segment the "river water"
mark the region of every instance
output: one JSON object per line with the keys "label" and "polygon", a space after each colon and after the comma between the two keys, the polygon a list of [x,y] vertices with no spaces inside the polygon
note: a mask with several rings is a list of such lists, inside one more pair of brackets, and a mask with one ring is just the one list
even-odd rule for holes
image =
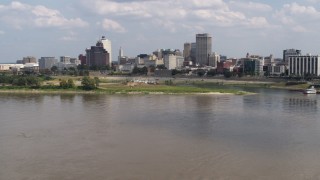
{"label": "river water", "polygon": [[31,95],[0,94],[0,180],[71,180],[138,179],[173,179],[262,180],[273,180],[277,179],[286,180],[320,179],[320,102],[320,95],[304,95],[298,92],[291,92],[284,90],[256,89],[249,89],[259,94],[245,96],[227,95]]}

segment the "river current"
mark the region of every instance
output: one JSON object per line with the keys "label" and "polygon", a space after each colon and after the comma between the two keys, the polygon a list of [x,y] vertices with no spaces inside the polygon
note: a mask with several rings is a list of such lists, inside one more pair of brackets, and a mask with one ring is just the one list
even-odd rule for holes
{"label": "river current", "polygon": [[5,94],[0,94],[0,180],[7,180],[71,180],[138,179],[184,179],[251,180],[273,180],[277,179],[286,180],[320,179],[320,102],[320,95],[304,95],[299,92],[292,92],[284,90],[258,89],[250,89],[258,94],[244,96],[230,95],[49,95],[27,94],[23,95]]}

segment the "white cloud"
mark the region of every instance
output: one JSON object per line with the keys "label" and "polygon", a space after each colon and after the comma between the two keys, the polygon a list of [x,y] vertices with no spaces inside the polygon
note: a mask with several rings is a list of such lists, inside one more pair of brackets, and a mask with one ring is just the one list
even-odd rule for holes
{"label": "white cloud", "polygon": [[284,4],[282,8],[274,14],[275,19],[279,21],[280,23],[284,25],[284,27],[292,31],[297,32],[305,32],[318,31],[320,28],[319,24],[318,26],[318,22],[320,19],[320,13],[315,7],[311,6],[305,6],[294,2],[295,3],[288,4]]}
{"label": "white cloud", "polygon": [[286,13],[293,15],[309,15],[313,17],[320,17],[320,13],[312,6],[308,6],[298,5],[300,4],[293,2],[295,3],[289,4],[285,4],[283,7],[282,11],[284,11]]}
{"label": "white cloud", "polygon": [[113,31],[121,33],[126,32],[125,28],[123,27],[117,22],[110,19],[104,19],[102,23],[101,24],[103,28],[104,29],[108,31]]}
{"label": "white cloud", "polygon": [[[245,12],[255,9],[259,12],[262,11],[267,12],[272,11],[272,7],[266,4],[250,2],[245,4],[233,1],[229,2],[222,0],[185,0],[165,1],[161,0],[143,1],[139,1],[135,0],[122,2],[113,0],[94,0],[90,1],[90,6],[88,5],[88,1],[82,0],[82,4],[92,12],[102,16],[107,16],[122,22],[147,21],[154,23],[155,20],[161,29],[165,29],[171,32],[176,32],[177,26],[184,24],[183,28],[190,29],[186,27],[192,26],[203,27],[203,25],[214,27],[227,27],[246,26],[256,28],[270,28],[269,23],[265,17],[261,17],[261,15],[254,14],[249,16]],[[242,12],[230,9],[231,6],[239,6],[247,9]],[[110,29],[109,24],[106,29]]]}
{"label": "white cloud", "polygon": [[17,29],[22,29],[27,26],[44,27],[57,27],[64,28],[83,27],[88,26],[88,23],[83,20],[79,18],[71,18],[69,19],[64,17],[58,10],[50,9],[46,7],[41,5],[33,6],[15,1],[8,5],[0,5],[0,21]]}
{"label": "white cloud", "polygon": [[0,35],[4,35],[5,33],[5,32],[0,30]]}
{"label": "white cloud", "polygon": [[250,27],[255,28],[266,28],[270,27],[270,25],[265,17],[254,17],[249,19],[249,23]]}
{"label": "white cloud", "polygon": [[60,16],[60,12],[57,10],[55,10],[47,8],[44,6],[38,5],[40,6],[34,6],[36,7],[32,8],[32,13],[37,16],[45,17]]}
{"label": "white cloud", "polygon": [[10,9],[15,10],[27,10],[31,9],[31,6],[26,4],[21,3],[16,1],[13,1],[9,6]]}
{"label": "white cloud", "polygon": [[202,8],[206,8],[213,7],[219,9],[223,8],[227,8],[227,4],[222,0],[184,0],[186,1],[181,1],[182,3],[191,4],[194,6]]}
{"label": "white cloud", "polygon": [[269,12],[273,10],[273,9],[270,5],[261,3],[251,2],[232,1],[229,2],[229,3],[232,8],[248,10],[252,11],[265,12]]}
{"label": "white cloud", "polygon": [[292,31],[296,32],[300,32],[305,33],[303,32],[308,32],[310,31],[305,28],[305,27],[298,25],[292,27]]}

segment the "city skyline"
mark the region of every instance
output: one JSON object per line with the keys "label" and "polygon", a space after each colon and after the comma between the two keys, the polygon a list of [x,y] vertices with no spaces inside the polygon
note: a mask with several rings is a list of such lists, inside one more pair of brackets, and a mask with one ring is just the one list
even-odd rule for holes
{"label": "city skyline", "polygon": [[281,59],[283,49],[301,49],[303,53],[320,54],[320,49],[318,41],[320,26],[317,22],[320,18],[319,1],[315,0],[299,1],[249,1],[245,0],[237,1],[215,0],[200,1],[192,0],[163,1],[123,0],[119,1],[106,0],[81,1],[72,0],[65,2],[44,0],[15,1],[3,0],[0,4],[0,42],[1,54],[0,63],[13,62],[26,56],[44,57],[49,56],[59,57],[64,56],[76,57],[80,54],[85,54],[85,49],[96,43],[102,35],[111,40],[113,49],[112,59],[117,60],[117,50],[122,46],[126,56],[134,57],[142,53],[152,53],[155,49],[168,48],[183,50],[184,42],[196,42],[195,34],[208,33],[212,35],[213,41],[212,51],[230,57],[244,57],[247,52],[264,56],[271,54]]}

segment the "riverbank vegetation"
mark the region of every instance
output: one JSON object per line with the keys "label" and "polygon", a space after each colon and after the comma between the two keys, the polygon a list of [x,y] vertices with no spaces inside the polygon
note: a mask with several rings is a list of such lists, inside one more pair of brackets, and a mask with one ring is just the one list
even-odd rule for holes
{"label": "riverbank vegetation", "polygon": [[174,82],[171,80],[166,80],[162,82],[155,82],[152,84],[148,84],[141,82],[134,82],[131,80],[124,80],[112,81],[105,79],[101,79],[97,77],[83,76],[84,77],[74,76],[53,76],[19,75],[8,75],[2,74],[0,77],[0,92],[16,92],[53,93],[72,93],[70,92],[79,93],[88,93],[86,92],[95,93],[118,94],[178,94],[215,93],[241,94],[246,94],[246,92],[233,89],[225,88],[221,86],[212,86],[212,84],[208,85],[201,83],[184,83]]}

